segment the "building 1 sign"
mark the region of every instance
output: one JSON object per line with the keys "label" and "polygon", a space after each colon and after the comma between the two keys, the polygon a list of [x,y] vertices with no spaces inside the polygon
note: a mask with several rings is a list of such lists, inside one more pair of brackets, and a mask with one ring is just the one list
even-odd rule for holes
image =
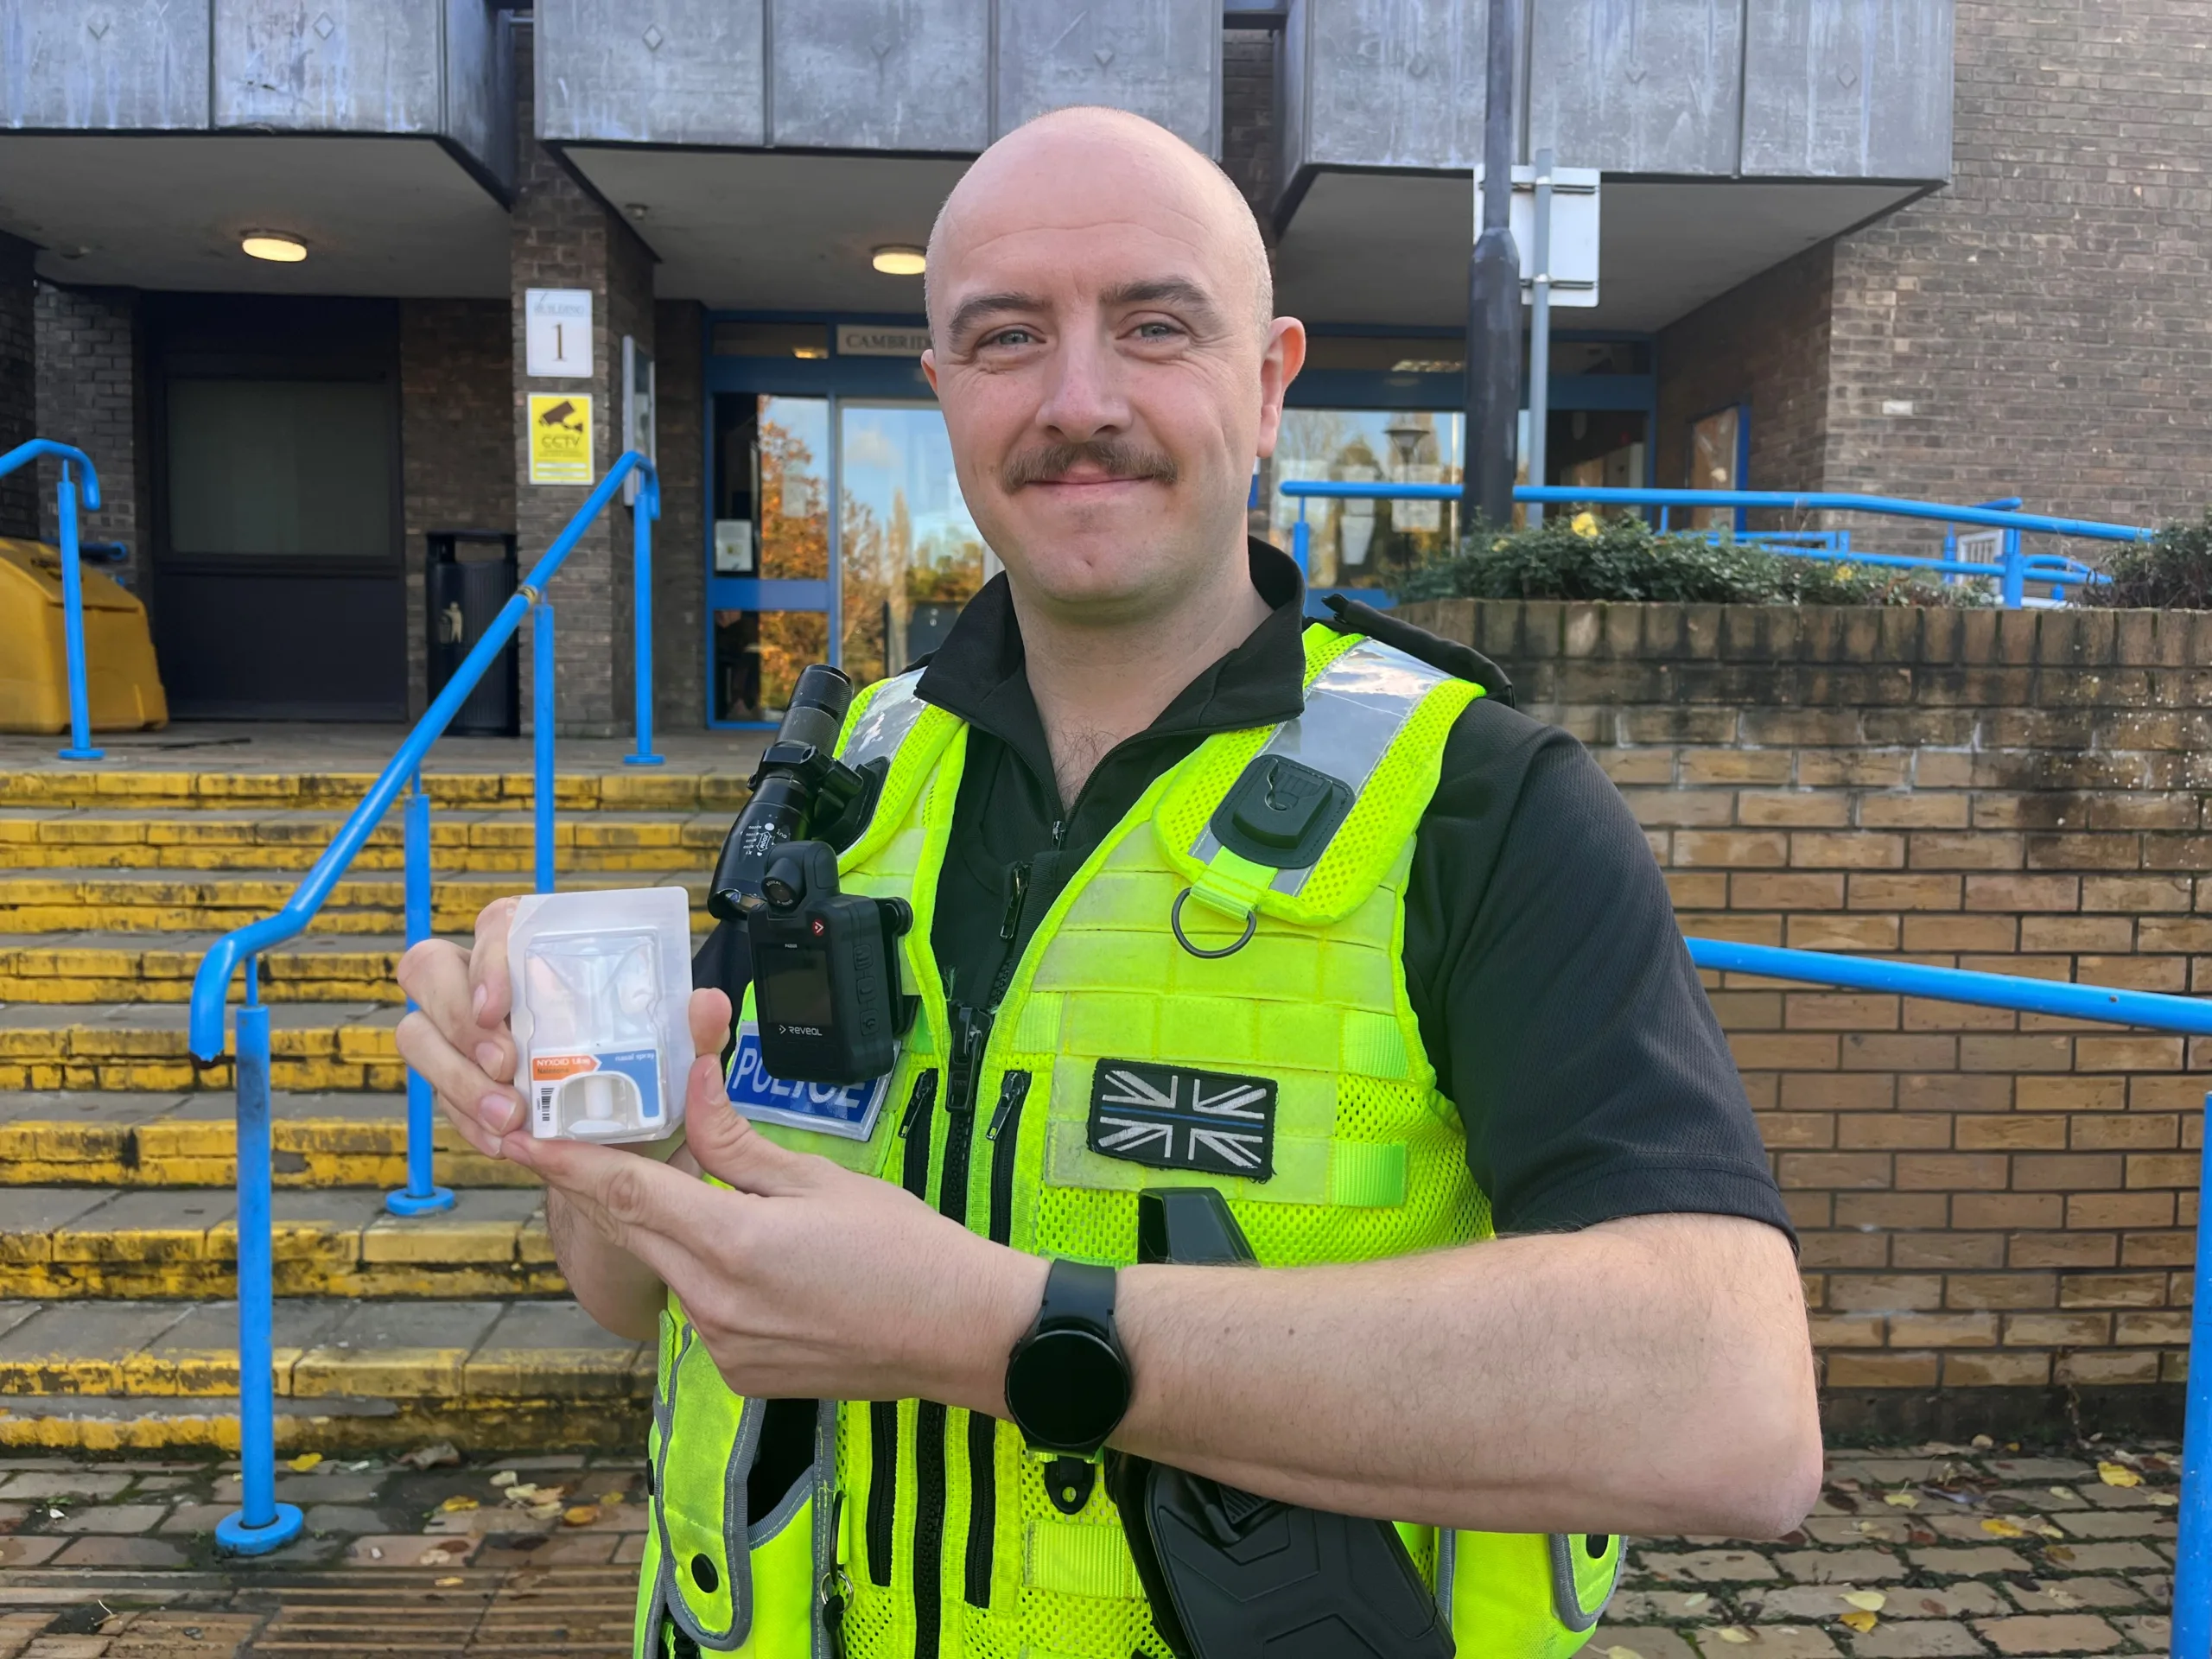
{"label": "building 1 sign", "polygon": [[532,485],[590,485],[593,481],[592,397],[586,394],[534,393],[528,394],[529,480]]}
{"label": "building 1 sign", "polygon": [[860,356],[917,358],[931,345],[928,329],[922,327],[906,327],[865,324],[839,324],[836,334],[836,353],[841,356]]}
{"label": "building 1 sign", "polygon": [[589,378],[594,372],[592,332],[593,293],[589,289],[525,289],[525,341],[526,374],[531,378]]}

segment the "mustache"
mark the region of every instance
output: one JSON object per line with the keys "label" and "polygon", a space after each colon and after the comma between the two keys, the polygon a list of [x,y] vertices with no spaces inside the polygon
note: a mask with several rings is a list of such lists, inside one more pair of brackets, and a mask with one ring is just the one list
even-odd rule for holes
{"label": "mustache", "polygon": [[1173,486],[1179,474],[1174,461],[1165,453],[1125,438],[1110,436],[1078,442],[1055,443],[1020,452],[1004,462],[1001,469],[1001,486],[1010,493],[1033,483],[1057,481],[1079,464],[1087,462],[1111,479],[1154,480]]}

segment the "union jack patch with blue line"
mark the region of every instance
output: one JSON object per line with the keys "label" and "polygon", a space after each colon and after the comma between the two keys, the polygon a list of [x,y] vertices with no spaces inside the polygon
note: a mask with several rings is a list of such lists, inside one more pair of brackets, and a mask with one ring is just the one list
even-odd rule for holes
{"label": "union jack patch with blue line", "polygon": [[1088,1124],[1088,1145],[1096,1153],[1156,1168],[1184,1170],[1264,1181],[1271,1178],[1277,1086],[1273,1079],[1103,1058],[1095,1067]]}

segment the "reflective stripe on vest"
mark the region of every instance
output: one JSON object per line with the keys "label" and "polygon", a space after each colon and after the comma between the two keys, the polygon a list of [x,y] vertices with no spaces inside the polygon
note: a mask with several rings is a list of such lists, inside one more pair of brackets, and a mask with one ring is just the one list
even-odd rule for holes
{"label": "reflective stripe on vest", "polygon": [[[1280,725],[1260,753],[1294,760],[1347,785],[1357,798],[1388,750],[1427,695],[1450,677],[1380,640],[1366,639],[1335,658],[1307,689],[1302,714]],[[1286,895],[1300,893],[1319,859],[1300,868],[1279,869],[1269,886]],[[1192,858],[1210,864],[1222,849],[1210,826],[1201,831],[1190,849]]]}
{"label": "reflective stripe on vest", "polygon": [[879,758],[887,762],[894,754],[927,705],[915,692],[922,671],[916,670],[884,682],[874,690],[862,711],[852,721],[841,757],[855,768]]}

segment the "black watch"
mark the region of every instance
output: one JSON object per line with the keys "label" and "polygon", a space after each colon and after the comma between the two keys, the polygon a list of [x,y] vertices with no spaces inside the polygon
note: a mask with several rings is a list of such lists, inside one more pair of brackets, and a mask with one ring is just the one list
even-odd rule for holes
{"label": "black watch", "polygon": [[1124,1416],[1133,1392],[1130,1370],[1112,1321],[1116,1274],[1113,1268],[1060,1259],[1052,1262],[1038,1319],[1011,1351],[1004,1389],[1008,1414],[1033,1450],[1088,1458],[1096,1455]]}

